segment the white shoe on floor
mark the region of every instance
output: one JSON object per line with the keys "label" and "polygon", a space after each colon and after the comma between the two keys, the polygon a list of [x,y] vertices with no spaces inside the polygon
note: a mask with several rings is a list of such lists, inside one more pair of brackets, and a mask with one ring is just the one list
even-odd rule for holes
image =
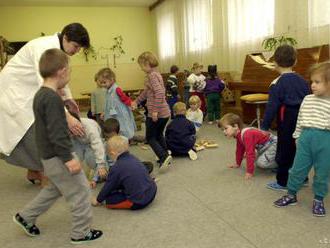
{"label": "white shoe on floor", "polygon": [[188,151],[188,156],[189,154],[190,159],[194,161],[195,159],[196,161],[198,157],[196,152],[191,149],[191,150]]}
{"label": "white shoe on floor", "polygon": [[167,171],[171,165],[171,163],[173,159],[171,155],[168,155],[162,164],[160,165],[159,172],[163,173]]}

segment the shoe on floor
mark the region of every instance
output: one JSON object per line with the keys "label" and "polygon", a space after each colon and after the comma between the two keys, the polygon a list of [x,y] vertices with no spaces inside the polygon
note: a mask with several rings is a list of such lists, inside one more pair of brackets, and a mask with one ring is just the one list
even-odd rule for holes
{"label": "shoe on floor", "polygon": [[91,229],[89,233],[83,238],[79,239],[75,239],[71,238],[71,243],[74,244],[81,244],[95,240],[99,238],[103,235],[103,232],[101,230],[97,230]]}
{"label": "shoe on floor", "polygon": [[159,171],[162,173],[168,170],[171,164],[172,160],[172,156],[170,155],[168,155],[164,161],[160,165]]}
{"label": "shoe on floor", "polygon": [[191,149],[191,150],[188,151],[189,158],[194,161],[195,160],[197,160],[198,156],[197,158],[197,153]]}
{"label": "shoe on floor", "polygon": [[213,121],[209,121],[208,123],[209,125],[213,125]]}
{"label": "shoe on floor", "polygon": [[13,218],[14,223],[15,223],[21,227],[28,236],[34,237],[40,235],[40,231],[38,227],[34,224],[30,223],[28,223],[17,213]]}
{"label": "shoe on floor", "polygon": [[286,195],[282,197],[281,198],[274,202],[274,206],[279,207],[283,207],[291,205],[296,205],[297,203],[297,199],[295,195]]}
{"label": "shoe on floor", "polygon": [[277,191],[287,191],[287,187],[282,186],[280,185],[276,182],[271,182],[269,183],[265,186],[269,189],[271,189]]}
{"label": "shoe on floor", "polygon": [[313,202],[313,206],[312,211],[314,216],[319,217],[324,217],[326,215],[326,211],[325,210],[323,201],[318,200],[314,199]]}

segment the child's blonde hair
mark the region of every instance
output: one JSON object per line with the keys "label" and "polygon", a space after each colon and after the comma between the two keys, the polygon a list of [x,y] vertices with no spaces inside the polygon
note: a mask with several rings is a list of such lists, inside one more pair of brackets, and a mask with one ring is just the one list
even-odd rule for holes
{"label": "child's blonde hair", "polygon": [[174,104],[173,109],[175,115],[181,114],[185,114],[186,110],[186,104],[182,102],[178,102]]}
{"label": "child's blonde hair", "polygon": [[201,101],[199,97],[200,96],[194,95],[190,97],[188,103],[189,101],[189,105],[193,104],[197,104],[199,107],[201,105]]}
{"label": "child's blonde hair", "polygon": [[325,62],[313,65],[310,69],[310,75],[317,74],[319,73],[325,82],[328,84],[330,83],[330,62],[328,61],[326,62]]}
{"label": "child's blonde hair", "polygon": [[157,67],[159,64],[157,57],[152,53],[147,51],[148,52],[143,52],[138,58],[138,62],[140,65],[144,65],[149,64],[151,68]]}
{"label": "child's blonde hair", "polygon": [[129,145],[128,139],[126,137],[119,135],[117,135],[112,137],[108,140],[107,145],[110,153],[111,152],[118,154],[118,155],[123,153],[127,151],[128,151]]}
{"label": "child's blonde hair", "polygon": [[237,125],[239,129],[242,129],[243,127],[243,122],[239,115],[238,115],[231,113],[227,113],[221,118],[218,124],[218,126],[219,128],[228,125],[232,126]]}
{"label": "child's blonde hair", "polygon": [[106,67],[107,68],[103,68],[100,70],[98,72],[95,76],[96,80],[100,79],[102,78],[111,80],[112,78],[115,82],[116,80],[116,76],[115,74],[110,68]]}

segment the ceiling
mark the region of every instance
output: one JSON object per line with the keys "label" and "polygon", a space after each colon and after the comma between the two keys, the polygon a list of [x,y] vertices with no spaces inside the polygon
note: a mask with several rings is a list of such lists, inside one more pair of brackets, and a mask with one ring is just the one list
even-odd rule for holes
{"label": "ceiling", "polygon": [[152,5],[154,3],[158,1],[156,0],[0,0],[0,6],[131,6],[148,7]]}

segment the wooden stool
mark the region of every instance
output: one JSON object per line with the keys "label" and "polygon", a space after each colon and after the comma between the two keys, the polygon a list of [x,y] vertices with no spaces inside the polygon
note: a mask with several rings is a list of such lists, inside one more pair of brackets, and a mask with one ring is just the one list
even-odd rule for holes
{"label": "wooden stool", "polygon": [[256,121],[257,123],[257,127],[260,129],[261,118],[260,107],[262,104],[266,104],[268,101],[269,95],[267,94],[263,94],[260,93],[256,94],[251,94],[245,95],[240,97],[241,100],[248,104],[252,104],[256,105],[256,118],[251,122],[250,126],[252,126]]}

